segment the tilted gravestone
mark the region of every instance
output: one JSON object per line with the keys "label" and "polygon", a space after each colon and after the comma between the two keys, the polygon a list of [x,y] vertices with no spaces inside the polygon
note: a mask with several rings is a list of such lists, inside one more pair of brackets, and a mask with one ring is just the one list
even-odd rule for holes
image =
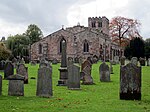
{"label": "tilted gravestone", "polygon": [[0,70],[4,70],[5,62],[3,59],[1,62],[0,60]]}
{"label": "tilted gravestone", "polygon": [[99,69],[100,73],[100,81],[103,82],[109,82],[110,80],[110,73],[109,66],[104,62],[100,65]]}
{"label": "tilted gravestone", "polygon": [[138,61],[137,57],[132,57],[131,62],[132,63],[135,65],[138,65]]}
{"label": "tilted gravestone", "polygon": [[16,73],[22,75],[20,76],[24,76],[24,84],[28,84],[28,67],[24,67],[26,66],[23,64],[19,64],[16,70]]}
{"label": "tilted gravestone", "polygon": [[92,65],[87,59],[86,62],[85,60],[83,64],[82,62],[81,70],[82,78],[82,82],[83,80],[82,84],[87,85],[95,84],[93,83],[93,79],[91,75]]}
{"label": "tilted gravestone", "polygon": [[120,63],[121,65],[125,65],[125,61],[126,57],[124,56],[123,55],[120,59]]}
{"label": "tilted gravestone", "polygon": [[9,61],[7,61],[4,68],[4,79],[7,79],[8,76],[13,75],[14,75],[14,68],[13,64]]}
{"label": "tilted gravestone", "polygon": [[120,99],[129,100],[141,100],[141,67],[136,66],[135,64],[130,63],[125,66],[121,66],[120,71]]}
{"label": "tilted gravestone", "polygon": [[145,59],[144,58],[140,58],[139,61],[141,66],[145,66]]}
{"label": "tilted gravestone", "polygon": [[12,75],[8,77],[9,82],[8,87],[8,95],[13,96],[24,96],[24,77],[18,74],[14,75]]}
{"label": "tilted gravestone", "polygon": [[37,85],[36,95],[42,97],[51,97],[53,95],[52,88],[52,67],[50,66],[51,67],[47,66],[40,66],[40,68],[38,70]]}
{"label": "tilted gravestone", "polygon": [[0,95],[2,95],[2,76],[0,74]]}
{"label": "tilted gravestone", "polygon": [[80,67],[79,67],[75,65],[70,65],[68,68],[68,86],[67,84],[68,88],[69,89],[80,89]]}

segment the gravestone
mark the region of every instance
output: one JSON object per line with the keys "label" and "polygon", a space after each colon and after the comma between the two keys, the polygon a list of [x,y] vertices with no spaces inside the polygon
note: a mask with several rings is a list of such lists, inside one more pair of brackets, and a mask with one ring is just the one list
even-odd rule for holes
{"label": "gravestone", "polygon": [[47,66],[40,66],[40,68],[38,70],[37,85],[36,95],[42,97],[51,97],[53,95],[52,88],[52,67],[50,66],[51,67]]}
{"label": "gravestone", "polygon": [[113,70],[112,61],[110,61],[110,74],[113,74]]}
{"label": "gravestone", "polygon": [[0,97],[2,94],[2,76],[0,74]]}
{"label": "gravestone", "polygon": [[83,58],[81,57],[79,57],[79,64],[80,66],[83,62]]}
{"label": "gravestone", "polygon": [[74,60],[75,63],[79,63],[79,57],[75,57]]}
{"label": "gravestone", "polygon": [[135,65],[138,65],[138,61],[137,57],[132,57],[131,62],[132,63]]}
{"label": "gravestone", "polygon": [[8,87],[8,95],[13,96],[24,96],[24,77],[18,74],[14,75],[12,75],[8,77],[9,82]]}
{"label": "gravestone", "polygon": [[20,63],[21,64],[25,64],[24,58],[21,58]]}
{"label": "gravestone", "polygon": [[45,66],[46,67],[51,67],[50,63],[46,60],[44,59],[46,58],[42,58],[40,61],[39,68],[41,68]]}
{"label": "gravestone", "polygon": [[13,75],[14,75],[14,68],[13,64],[9,61],[7,61],[4,67],[4,79],[7,79],[8,76]]}
{"label": "gravestone", "polygon": [[125,65],[125,61],[126,57],[124,56],[123,55],[120,59],[120,61],[121,65]]}
{"label": "gravestone", "polygon": [[60,79],[58,81],[58,86],[67,86],[68,73],[67,68],[67,59],[66,46],[67,45],[65,40],[63,40],[62,43],[62,47],[61,60],[61,65],[59,69],[60,73]]}
{"label": "gravestone", "polygon": [[57,64],[58,62],[58,61],[55,57],[52,61],[52,64]]}
{"label": "gravestone", "polygon": [[148,58],[147,62],[147,66],[150,66],[150,58]]}
{"label": "gravestone", "polygon": [[119,56],[114,56],[114,62],[117,64],[119,64]]}
{"label": "gravestone", "polygon": [[141,66],[145,66],[145,59],[144,58],[140,58],[139,61]]}
{"label": "gravestone", "polygon": [[100,81],[103,82],[110,82],[110,73],[109,66],[104,62],[100,65],[99,69],[100,73]]}
{"label": "gravestone", "polygon": [[0,60],[0,70],[4,70],[5,62],[3,59],[1,62]]}
{"label": "gravestone", "polygon": [[12,63],[15,69],[17,67],[17,63],[18,63],[16,58],[15,57],[12,59]]}
{"label": "gravestone", "polygon": [[72,57],[68,57],[68,59],[67,63],[68,67],[72,65],[73,65],[73,58]]}
{"label": "gravestone", "polygon": [[79,67],[75,65],[70,65],[68,68],[68,86],[67,84],[68,88],[69,89],[80,89],[80,67]]}
{"label": "gravestone", "polygon": [[130,63],[125,66],[121,66],[120,71],[120,99],[127,100],[141,100],[141,67],[139,67],[132,63]]}
{"label": "gravestone", "polygon": [[82,84],[87,85],[95,84],[93,83],[93,79],[91,75],[92,65],[88,60],[87,60],[83,62],[81,66],[81,72],[82,78],[81,78],[83,82],[82,83]]}
{"label": "gravestone", "polygon": [[34,60],[30,62],[31,66],[36,66],[36,60],[35,62]]}
{"label": "gravestone", "polygon": [[19,64],[16,70],[16,73],[22,75],[20,76],[24,76],[24,84],[28,84],[28,67],[24,67],[26,66],[23,64]]}

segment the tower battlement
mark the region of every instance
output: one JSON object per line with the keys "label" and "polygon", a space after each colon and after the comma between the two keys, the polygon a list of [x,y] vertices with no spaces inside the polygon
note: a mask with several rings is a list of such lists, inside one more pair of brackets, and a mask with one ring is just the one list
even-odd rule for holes
{"label": "tower battlement", "polygon": [[92,28],[97,29],[108,35],[109,35],[109,22],[108,18],[107,18],[104,16],[100,17],[89,17],[88,20],[88,27]]}

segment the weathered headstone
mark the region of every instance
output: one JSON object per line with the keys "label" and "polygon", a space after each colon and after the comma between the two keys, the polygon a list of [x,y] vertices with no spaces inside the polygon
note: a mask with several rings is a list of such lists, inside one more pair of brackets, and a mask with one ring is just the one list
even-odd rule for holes
{"label": "weathered headstone", "polygon": [[17,67],[17,63],[18,63],[16,58],[15,57],[12,59],[12,63],[15,69]]}
{"label": "weathered headstone", "polygon": [[58,86],[67,86],[68,73],[67,68],[67,59],[66,46],[67,45],[65,40],[63,40],[62,43],[62,49],[61,62],[61,67],[59,68],[60,74],[60,79],[58,81]]}
{"label": "weathered headstone", "polygon": [[57,64],[58,62],[58,61],[55,57],[52,61],[52,64]]}
{"label": "weathered headstone", "polygon": [[114,60],[116,64],[119,64],[119,56],[114,56]]}
{"label": "weathered headstone", "polygon": [[51,97],[53,95],[52,88],[52,67],[46,66],[41,66],[38,70],[37,86],[36,95],[42,97]]}
{"label": "weathered headstone", "polygon": [[31,66],[35,66],[36,64],[36,60],[35,62],[34,60],[30,62]]}
{"label": "weathered headstone", "polygon": [[3,59],[1,62],[0,60],[0,70],[4,70],[5,62]]}
{"label": "weathered headstone", "polygon": [[113,74],[113,70],[112,61],[110,61],[110,74]]}
{"label": "weathered headstone", "polygon": [[141,100],[141,67],[139,67],[132,63],[130,63],[125,66],[121,66],[120,71],[120,99],[129,100]]}
{"label": "weathered headstone", "polygon": [[121,65],[125,65],[125,61],[126,57],[124,56],[123,55],[120,59],[120,61]]}
{"label": "weathered headstone", "polygon": [[13,96],[24,96],[24,77],[18,74],[14,75],[12,75],[8,77],[9,82],[8,89],[8,95]]}
{"label": "weathered headstone", "polygon": [[79,57],[75,57],[74,60],[75,63],[79,63]]}
{"label": "weathered headstone", "polygon": [[16,70],[16,73],[22,75],[20,76],[24,76],[24,84],[28,84],[28,68],[24,66],[26,65],[22,64],[19,64]]}
{"label": "weathered headstone", "polygon": [[69,89],[80,89],[80,67],[79,67],[75,65],[70,65],[68,68],[68,86],[67,84],[68,88]]}
{"label": "weathered headstone", "polygon": [[40,68],[45,66],[46,67],[51,67],[50,63],[44,58],[43,57],[40,61],[39,68],[40,66]]}
{"label": "weathered headstone", "polygon": [[93,79],[91,75],[92,65],[87,59],[86,62],[85,60],[81,67],[82,81],[83,81],[82,84],[87,85],[95,84],[93,83]]}
{"label": "weathered headstone", "polygon": [[4,79],[7,79],[8,76],[13,75],[14,75],[14,68],[13,64],[9,61],[7,61],[4,68]]}
{"label": "weathered headstone", "polygon": [[137,57],[132,57],[131,62],[132,63],[135,65],[138,65],[138,61]]}
{"label": "weathered headstone", "polygon": [[145,59],[144,58],[140,58],[139,61],[141,66],[145,66]]}
{"label": "weathered headstone", "polygon": [[0,95],[2,95],[2,76],[0,74]]}
{"label": "weathered headstone", "polygon": [[72,57],[68,57],[68,59],[67,63],[68,67],[72,65],[73,65],[73,58]]}
{"label": "weathered headstone", "polygon": [[99,69],[100,73],[100,81],[103,82],[109,82],[110,80],[110,73],[109,66],[104,62],[100,65]]}
{"label": "weathered headstone", "polygon": [[150,58],[148,58],[147,62],[147,66],[150,66]]}
{"label": "weathered headstone", "polygon": [[25,64],[24,58],[21,58],[20,62],[21,64]]}

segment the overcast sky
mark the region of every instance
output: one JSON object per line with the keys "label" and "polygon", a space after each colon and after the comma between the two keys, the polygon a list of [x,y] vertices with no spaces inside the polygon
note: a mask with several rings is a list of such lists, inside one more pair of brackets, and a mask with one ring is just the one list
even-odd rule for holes
{"label": "overcast sky", "polygon": [[93,17],[106,16],[109,20],[114,17],[117,16],[121,16],[129,18],[136,19],[140,21],[142,25],[141,28],[141,32],[140,34],[145,38],[150,38],[150,0],[0,0],[0,40],[3,36],[7,37],[10,35],[21,34],[26,31],[27,28],[29,24],[36,24],[42,31],[44,35],[45,36],[60,29],[64,24],[64,27],[68,27],[76,25],[79,23],[82,25],[87,26],[88,21],[88,17]]}

